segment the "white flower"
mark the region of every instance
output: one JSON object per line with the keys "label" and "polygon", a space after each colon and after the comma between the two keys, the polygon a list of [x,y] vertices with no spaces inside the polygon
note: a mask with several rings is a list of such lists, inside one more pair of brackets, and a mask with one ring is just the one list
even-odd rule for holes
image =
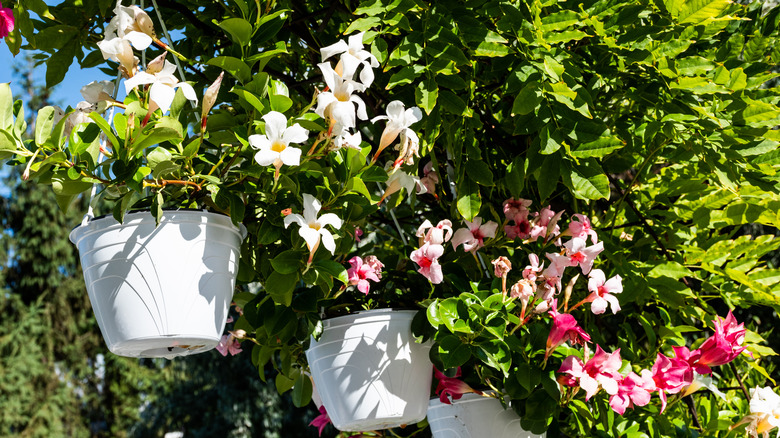
{"label": "white flower", "polygon": [[364,50],[362,44],[364,32],[350,36],[347,43],[342,40],[321,49],[322,60],[324,61],[333,56],[341,54],[340,59],[335,70],[342,78],[351,79],[358,67],[362,65],[363,67],[360,73],[360,91],[363,91],[370,86],[374,79],[374,75],[372,69],[379,67],[379,63],[375,56],[368,51]]}
{"label": "white flower", "polygon": [[125,81],[125,87],[128,94],[138,85],[151,84],[149,92],[150,100],[151,101],[149,110],[152,111],[159,107],[163,114],[169,110],[175,96],[175,88],[181,88],[185,97],[197,103],[198,99],[192,86],[186,83],[180,83],[178,79],[172,75],[176,71],[176,66],[165,59],[166,53],[163,53],[148,64],[147,68],[145,72],[140,72],[131,78]]}
{"label": "white flower", "polygon": [[137,6],[125,7],[118,4],[114,11],[116,15],[105,29],[104,40],[97,43],[105,60],[112,60],[120,63],[120,69],[126,77],[132,77],[135,73],[135,68],[137,61],[132,51],[132,47],[142,51],[151,45],[154,32],[151,20],[147,14]]}
{"label": "white flower", "polygon": [[[387,188],[378,203],[380,204],[388,197],[394,193],[399,191],[402,189],[406,189],[407,193],[411,193],[417,186],[419,189],[419,178],[408,174],[396,167],[388,174],[388,179],[386,182]],[[387,169],[393,163],[388,163]]]}
{"label": "white flower", "polygon": [[334,137],[333,143],[329,149],[332,150],[338,150],[345,147],[357,150],[360,150],[360,146],[362,142],[362,137],[360,132],[350,133],[348,129],[342,129],[340,133]]}
{"label": "white flower", "polygon": [[326,225],[330,225],[336,229],[340,229],[342,225],[341,219],[336,215],[332,213],[324,214],[318,218],[317,216],[321,208],[320,202],[310,194],[303,194],[303,216],[296,214],[290,214],[284,218],[284,224],[286,229],[291,223],[296,223],[300,226],[299,233],[306,242],[310,252],[309,262],[310,264],[321,241],[327,250],[334,254],[336,249],[334,238],[330,231],[325,228]]}
{"label": "white flower", "polygon": [[288,146],[292,143],[298,143],[305,142],[308,138],[308,132],[297,123],[287,128],[287,118],[280,112],[272,111],[262,117],[265,122],[265,135],[251,135],[248,140],[251,146],[259,150],[254,157],[257,163],[263,166],[274,165],[279,170],[283,164],[291,166],[300,164],[301,150],[297,148]]}
{"label": "white flower", "polygon": [[343,78],[327,63],[317,64],[322,72],[325,81],[330,91],[320,93],[317,97],[318,103],[316,113],[329,121],[331,132],[339,132],[343,129],[356,127],[356,116],[362,120],[368,119],[364,102],[360,97],[352,95],[360,85],[351,79]]}
{"label": "white flower", "polygon": [[94,81],[82,87],[80,91],[81,94],[86,101],[91,104],[97,104],[102,101],[112,100],[112,95],[114,91],[114,82],[105,80],[103,81]]}
{"label": "white flower", "polygon": [[588,289],[591,293],[585,300],[591,302],[591,311],[595,314],[603,314],[608,306],[610,306],[614,315],[621,310],[619,301],[614,294],[622,293],[623,289],[621,276],[617,275],[607,280],[603,271],[599,269],[595,269],[590,271],[588,283]]}
{"label": "white flower", "polygon": [[771,387],[757,388],[752,390],[752,396],[749,403],[751,415],[748,418],[752,420],[747,429],[751,436],[756,437],[761,434],[765,437],[769,437],[769,431],[780,426],[780,395],[776,394]]}
{"label": "white flower", "polygon": [[394,142],[397,137],[401,134],[401,142],[402,152],[399,160],[404,160],[409,159],[412,154],[416,153],[419,140],[416,134],[408,127],[422,119],[422,113],[418,107],[413,107],[406,110],[403,103],[399,101],[393,101],[388,104],[386,112],[387,116],[377,116],[370,121],[374,123],[379,120],[386,120],[388,121],[380,139],[379,147],[375,155],[374,162],[381,151]]}

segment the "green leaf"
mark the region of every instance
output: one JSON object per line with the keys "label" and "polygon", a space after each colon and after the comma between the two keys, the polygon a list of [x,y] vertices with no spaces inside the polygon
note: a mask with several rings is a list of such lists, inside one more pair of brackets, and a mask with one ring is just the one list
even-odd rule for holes
{"label": "green leaf", "polygon": [[608,137],[602,137],[594,141],[582,144],[572,151],[570,155],[577,158],[602,158],[608,155],[614,151],[623,148],[624,144],[619,138],[612,136]]}
{"label": "green leaf", "polygon": [[0,83],[0,129],[7,130],[13,125],[13,98],[11,89],[9,83]]}
{"label": "green leaf", "polygon": [[403,67],[392,75],[389,79],[386,88],[388,91],[396,86],[412,83],[425,71],[425,67],[417,64],[411,64]]}
{"label": "green leaf", "polygon": [[46,106],[38,111],[35,126],[35,141],[36,145],[41,146],[50,138],[52,128],[55,110],[52,106]]}
{"label": "green leaf", "polygon": [[304,259],[306,255],[299,251],[295,250],[286,250],[279,254],[271,260],[271,265],[275,271],[281,274],[292,274],[298,272],[305,262]]}
{"label": "green leaf", "polygon": [[226,31],[230,35],[234,42],[238,43],[241,46],[247,46],[251,40],[252,32],[252,27],[249,22],[241,18],[229,18],[219,23],[219,27]]}
{"label": "green leaf", "polygon": [[481,208],[481,196],[478,185],[471,178],[464,176],[461,180],[461,182],[457,189],[458,198],[457,203],[457,209],[464,219],[471,221],[478,215]]}
{"label": "green leaf", "polygon": [[163,117],[154,126],[150,131],[138,136],[132,144],[129,150],[129,156],[136,157],[147,148],[161,143],[167,141],[183,139],[183,127],[179,121],[170,117]]}
{"label": "green leaf", "polygon": [[493,57],[501,57],[505,56],[510,53],[510,49],[507,45],[495,42],[489,42],[485,41],[480,43],[474,52],[474,56]]}
{"label": "green leaf", "polygon": [[438,86],[435,80],[430,78],[420,82],[415,91],[415,98],[416,104],[428,114],[430,114],[436,104],[438,97]]}
{"label": "green leaf", "polygon": [[679,11],[677,18],[681,24],[688,23],[695,25],[710,19],[718,17],[727,7],[733,3],[729,0],[686,0],[683,4]]}
{"label": "green leaf", "polygon": [[447,368],[456,368],[466,363],[471,357],[471,350],[469,346],[463,342],[459,337],[452,335],[448,335],[438,342],[438,351],[443,364]]}
{"label": "green leaf", "polygon": [[537,174],[537,184],[539,191],[540,200],[545,200],[550,196],[557,186],[561,173],[561,159],[560,154],[556,153],[546,156]]}
{"label": "green leaf", "polygon": [[542,89],[539,82],[533,81],[526,84],[518,94],[515,99],[513,104],[512,111],[515,114],[525,115],[530,113],[536,109],[543,100],[543,96]]}
{"label": "green leaf", "polygon": [[275,303],[289,307],[292,303],[293,291],[297,283],[299,278],[297,273],[289,274],[284,274],[274,271],[269,275],[264,284],[265,289],[271,297]]}
{"label": "green leaf", "polygon": [[349,283],[349,279],[346,268],[337,262],[332,260],[323,259],[318,261],[314,262],[313,267],[318,271],[323,272],[337,279],[342,283],[347,284]]}
{"label": "green leaf", "polygon": [[227,56],[220,56],[211,59],[206,62],[207,65],[216,66],[226,71],[239,80],[239,82],[243,84],[249,82],[251,78],[251,68],[238,58]]}
{"label": "green leaf", "polygon": [[113,130],[106,120],[97,112],[92,112],[89,116],[98,126],[105,135],[115,149],[119,147],[120,145],[119,141],[113,131]]}
{"label": "green leaf", "polygon": [[507,168],[506,181],[507,186],[513,198],[520,198],[524,187],[525,177],[525,164],[526,160],[521,156],[516,156]]}
{"label": "green leaf", "polygon": [[488,164],[483,161],[477,160],[468,160],[466,164],[466,174],[475,182],[483,186],[489,187],[494,185],[493,178],[493,172]]}
{"label": "green leaf", "polygon": [[79,44],[75,41],[70,41],[60,49],[53,53],[46,63],[46,88],[52,88],[63,80],[71,64],[78,48],[80,48]]}
{"label": "green leaf", "polygon": [[693,275],[691,271],[679,263],[675,262],[667,262],[655,266],[647,275],[651,277],[667,277],[672,278],[675,280],[679,280],[685,277]]}
{"label": "green leaf", "polygon": [[568,166],[567,172],[564,176],[564,181],[570,188],[575,196],[579,198],[588,200],[609,199],[610,193],[609,179],[602,169],[598,165],[590,161],[580,164],[576,164],[572,167]]}
{"label": "green leaf", "polygon": [[302,372],[301,371],[295,381],[292,393],[292,399],[295,406],[300,408],[309,404],[312,398],[313,388],[312,382],[309,376]]}
{"label": "green leaf", "polygon": [[266,112],[265,106],[259,98],[253,93],[249,91],[239,87],[235,87],[230,91],[233,93],[244,99],[245,101],[259,112],[262,113]]}

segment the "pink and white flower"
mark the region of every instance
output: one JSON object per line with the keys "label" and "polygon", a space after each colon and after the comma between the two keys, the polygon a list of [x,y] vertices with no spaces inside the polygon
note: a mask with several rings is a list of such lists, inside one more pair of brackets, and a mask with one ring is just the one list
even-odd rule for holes
{"label": "pink and white flower", "polygon": [[560,228],[557,223],[563,213],[563,211],[558,212],[557,214],[548,206],[543,208],[540,212],[536,213],[532,225],[529,235],[532,240],[534,241],[540,237],[547,241],[560,234]]}
{"label": "pink and white flower", "polygon": [[598,237],[596,231],[592,227],[589,218],[581,214],[574,214],[570,223],[566,234],[586,240],[589,235],[593,244],[598,243]]}
{"label": "pink and white flower", "polygon": [[475,217],[473,223],[465,220],[466,228],[462,228],[456,231],[451,241],[453,249],[457,249],[458,246],[462,244],[465,252],[474,252],[483,247],[485,238],[494,238],[498,225],[496,222],[488,221],[483,226],[481,217]]}
{"label": "pink and white flower", "polygon": [[618,414],[623,415],[626,409],[636,406],[646,406],[650,402],[652,392],[656,391],[656,386],[652,376],[652,371],[644,369],[639,376],[632,371],[618,382],[618,391],[610,397],[609,402],[611,408]]}
{"label": "pink and white flower", "polygon": [[319,409],[320,414],[312,420],[309,424],[309,426],[318,427],[318,436],[322,436],[321,435],[326,425],[332,423],[327,412],[325,406],[320,406]]}
{"label": "pink and white flower", "polygon": [[418,229],[416,235],[420,240],[420,246],[425,242],[427,242],[440,245],[450,240],[453,233],[451,221],[446,219],[442,220],[435,227],[427,218]]}
{"label": "pink and white flower", "polygon": [[585,300],[585,302],[591,302],[591,311],[595,314],[603,314],[608,306],[610,306],[614,315],[621,310],[619,302],[615,294],[622,293],[623,289],[621,276],[617,275],[607,280],[603,271],[599,269],[590,271],[588,285],[588,289],[591,293]]}
{"label": "pink and white flower", "polygon": [[434,369],[436,378],[438,382],[435,392],[439,396],[442,403],[451,404],[451,400],[457,400],[461,398],[463,394],[470,393],[482,394],[482,392],[472,388],[466,383],[457,378],[461,376],[461,370],[459,366],[454,377],[448,377],[435,368]]}
{"label": "pink and white flower", "polygon": [[623,379],[622,375],[618,371],[623,363],[619,353],[620,349],[610,354],[605,353],[597,344],[596,354],[583,365],[582,361],[576,356],[570,356],[565,359],[558,372],[566,375],[561,379],[566,386],[578,386],[586,391],[586,401],[598,392],[599,388],[604,389],[609,395],[613,395],[617,394],[619,389],[618,381]]}
{"label": "pink and white flower", "polygon": [[585,240],[574,236],[569,242],[563,245],[566,249],[566,256],[569,258],[570,266],[580,266],[583,274],[587,275],[591,270],[596,257],[604,250],[602,241],[589,247],[586,246],[587,244]]}
{"label": "pink and white flower", "polygon": [[657,390],[662,402],[662,413],[667,404],[667,394],[676,394],[692,383],[693,379],[693,371],[687,359],[687,348],[683,347],[675,347],[676,358],[670,358],[658,352],[656,361],[652,368],[652,374]]}
{"label": "pink and white flower", "polygon": [[443,280],[443,275],[441,266],[438,262],[438,258],[441,257],[444,251],[444,247],[439,244],[434,244],[426,242],[423,246],[413,252],[410,256],[411,260],[415,262],[418,266],[418,272],[427,278],[432,284],[440,284]]}
{"label": "pink and white flower", "polygon": [[574,344],[584,344],[590,341],[590,335],[580,327],[575,318],[570,314],[557,312],[557,300],[553,299],[551,304],[549,314],[553,318],[552,327],[548,337],[546,346],[545,359],[549,357],[555,350],[559,346],[566,342],[570,342]]}
{"label": "pink and white flower", "polygon": [[13,14],[13,10],[9,8],[2,7],[2,3],[0,3],[0,38],[6,37],[9,33],[13,31],[15,27],[15,18]]}
{"label": "pink and white flower", "polygon": [[730,310],[726,318],[717,317],[713,322],[715,325],[715,333],[702,344],[698,350],[699,354],[698,358],[695,363],[696,371],[701,374],[711,374],[710,367],[722,365],[729,363],[742,353],[746,349],[742,345],[746,331],[743,323],[738,323]]}
{"label": "pink and white flower", "polygon": [[242,351],[239,340],[244,338],[246,336],[246,332],[243,330],[238,330],[234,331],[229,331],[229,334],[222,336],[216,348],[223,356],[227,356],[227,354],[233,355],[237,355]]}
{"label": "pink and white flower", "polygon": [[436,190],[435,186],[439,181],[438,173],[433,169],[433,162],[429,161],[423,168],[423,176],[420,180],[420,184],[425,190],[421,193],[429,193],[438,198],[436,194]]}
{"label": "pink and white flower", "polygon": [[376,282],[379,282],[381,278],[381,271],[384,266],[375,256],[372,256],[371,263],[367,263],[368,257],[364,260],[357,256],[356,256],[349,260],[351,267],[347,269],[349,284],[357,286],[359,291],[367,295],[370,290],[370,285],[369,280]]}

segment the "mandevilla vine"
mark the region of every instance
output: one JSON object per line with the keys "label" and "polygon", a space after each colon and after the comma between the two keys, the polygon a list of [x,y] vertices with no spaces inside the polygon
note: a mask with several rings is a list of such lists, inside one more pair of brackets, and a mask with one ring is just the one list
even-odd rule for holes
{"label": "mandevilla vine", "polygon": [[[780,301],[779,239],[780,209],[780,95],[775,68],[780,60],[780,7],[767,2],[715,0],[599,0],[550,2],[538,0],[405,0],[325,1],[161,0],[145,7],[88,0],[66,0],[53,7],[37,0],[18,0],[0,9],[0,32],[11,51],[37,50],[49,85],[59,84],[74,59],[86,67],[99,66],[119,81],[95,81],[81,89],[85,101],[64,111],[49,106],[38,111],[32,139],[27,139],[22,105],[13,101],[9,84],[0,84],[0,159],[24,169],[24,178],[52,186],[63,209],[98,185],[97,197],[119,221],[128,210],[146,209],[159,216],[164,208],[204,208],[226,214],[249,231],[241,250],[235,318],[218,349],[224,354],[249,354],[261,375],[273,369],[278,392],[291,391],[296,405],[306,406],[314,394],[304,353],[311,338],[321,335],[323,318],[381,306],[420,309],[412,331],[430,343],[440,401],[452,401],[467,391],[497,398],[520,415],[524,429],[564,436],[769,436],[780,424],[780,400],[776,388],[776,324]],[[374,436],[408,436],[423,432],[425,423],[393,431],[359,431]],[[311,425],[326,431],[326,410]]]}

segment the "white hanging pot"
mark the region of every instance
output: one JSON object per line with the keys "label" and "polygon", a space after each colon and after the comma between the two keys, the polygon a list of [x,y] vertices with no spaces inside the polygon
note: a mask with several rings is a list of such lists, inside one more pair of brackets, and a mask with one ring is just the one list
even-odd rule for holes
{"label": "white hanging pot", "polygon": [[427,416],[433,438],[480,438],[484,437],[497,438],[545,438],[546,434],[538,435],[525,431],[520,424],[521,418],[510,408],[506,410],[498,399],[471,393],[463,395],[459,400],[453,400],[451,405],[443,403],[437,398],[430,399]]}
{"label": "white hanging pot", "polygon": [[158,227],[150,212],[129,213],[121,225],[112,216],[86,222],[70,232],[70,239],[78,248],[89,298],[105,342],[112,353],[130,357],[173,357],[208,351],[217,345],[223,332],[238,273],[239,248],[245,232],[232,224],[229,217],[219,214],[193,210],[164,211]]}
{"label": "white hanging pot", "polygon": [[313,339],[306,353],[313,380],[333,425],[341,431],[363,431],[383,429],[416,423],[425,418],[432,380],[432,364],[429,358],[430,344],[417,343],[411,333],[411,322],[417,312],[388,309],[379,309],[323,320],[324,331],[319,341]]}

